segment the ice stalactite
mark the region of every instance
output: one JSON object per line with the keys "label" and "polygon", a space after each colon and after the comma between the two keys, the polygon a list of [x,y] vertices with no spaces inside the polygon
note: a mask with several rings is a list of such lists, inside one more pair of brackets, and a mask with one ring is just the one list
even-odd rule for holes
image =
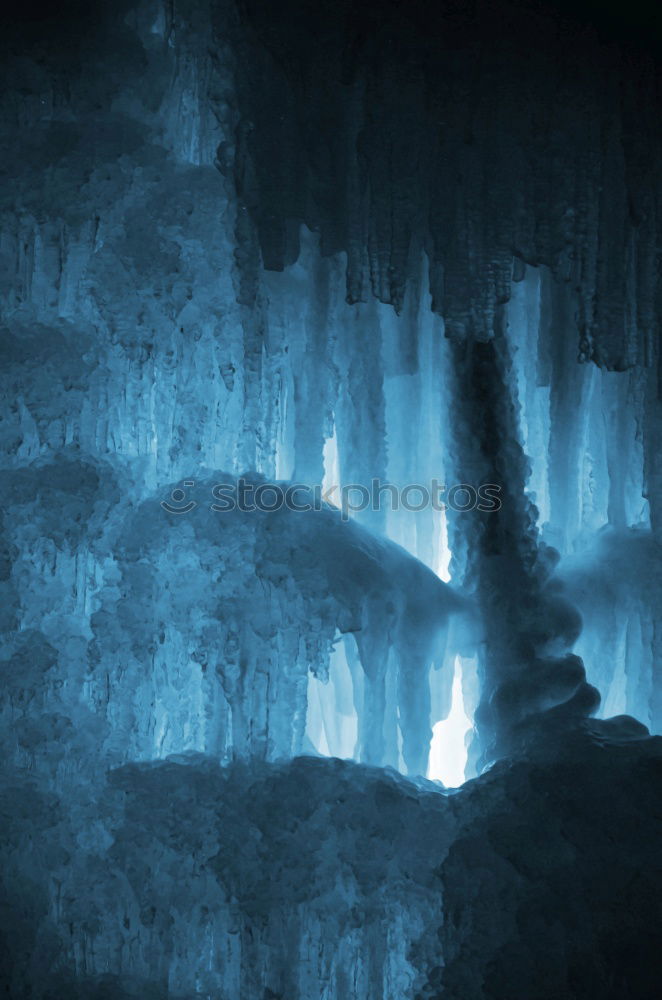
{"label": "ice stalactite", "polygon": [[[268,300],[270,329],[275,338],[287,329],[288,367],[283,366],[285,404],[278,447],[280,470],[294,478],[321,479],[331,504],[342,505],[341,488],[348,489],[349,514],[362,526],[384,532],[448,582],[449,553],[445,510],[426,501],[420,491],[448,490],[450,470],[447,456],[452,415],[449,411],[448,345],[443,336],[443,322],[430,310],[430,297],[425,286],[427,268],[422,258],[412,278],[401,317],[388,306],[372,302],[348,306],[344,291],[344,262],[342,255],[319,257],[319,239],[302,227],[299,260],[280,273],[267,273],[263,285]],[[405,767],[398,735],[398,670],[389,652],[392,636],[358,637],[366,664],[376,659],[385,676],[377,681],[387,707],[386,759],[394,766]],[[447,711],[453,672],[452,664],[459,640],[451,637],[448,661],[436,663],[434,712]],[[371,495],[371,502],[356,510],[351,509],[361,498],[361,489]],[[427,730],[442,717],[436,714],[423,726]],[[333,694],[327,689],[321,699],[326,705]],[[431,658],[423,670],[435,669]]]}
{"label": "ice stalactite", "polygon": [[347,253],[346,286],[349,301],[362,302],[373,296],[403,311],[422,248],[428,256],[433,304],[452,336],[490,337],[498,305],[509,297],[513,260],[549,267],[555,278],[576,287],[581,356],[615,370],[651,363],[657,334],[659,179],[653,167],[661,151],[656,123],[660,73],[653,55],[643,47],[610,44],[611,40],[555,5],[504,3],[505,14],[491,2],[439,5],[433,11],[423,2],[351,5],[330,0],[312,6],[288,0],[276,24],[264,0],[246,0],[238,22],[219,13],[217,36],[247,56],[236,63],[236,92],[245,127],[238,134],[235,174],[239,198],[253,224],[241,231],[247,257],[259,246],[266,267],[280,270],[297,260],[299,221],[320,234],[322,254]]}

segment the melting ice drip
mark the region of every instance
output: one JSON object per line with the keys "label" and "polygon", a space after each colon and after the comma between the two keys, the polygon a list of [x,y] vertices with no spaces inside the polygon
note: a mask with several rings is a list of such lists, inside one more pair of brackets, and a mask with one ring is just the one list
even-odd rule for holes
{"label": "melting ice drip", "polygon": [[358,738],[358,717],[354,702],[355,694],[354,683],[345,652],[345,644],[341,637],[339,639],[330,658],[328,682],[324,682],[309,673],[308,680],[308,698],[307,735],[316,750],[324,756],[331,756],[345,759],[354,757]]}

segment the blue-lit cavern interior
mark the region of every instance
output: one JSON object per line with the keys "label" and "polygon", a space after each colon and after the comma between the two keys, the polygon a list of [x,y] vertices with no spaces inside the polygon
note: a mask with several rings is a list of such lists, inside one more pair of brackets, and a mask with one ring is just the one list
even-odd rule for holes
{"label": "blue-lit cavern interior", "polygon": [[2,14],[2,319],[0,653],[0,995],[18,1000],[650,1000],[660,996],[662,933],[662,694],[661,31],[644,4],[515,0],[23,0]]}

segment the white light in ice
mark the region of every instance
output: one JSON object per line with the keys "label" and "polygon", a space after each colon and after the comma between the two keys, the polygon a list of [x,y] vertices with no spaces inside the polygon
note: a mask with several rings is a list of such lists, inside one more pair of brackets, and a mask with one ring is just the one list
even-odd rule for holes
{"label": "white light in ice", "polygon": [[433,725],[433,736],[431,741],[428,768],[428,778],[432,780],[441,780],[446,787],[457,787],[464,783],[467,758],[466,736],[472,727],[472,722],[465,712],[462,688],[462,668],[461,659],[458,655],[455,660],[450,713],[446,719]]}

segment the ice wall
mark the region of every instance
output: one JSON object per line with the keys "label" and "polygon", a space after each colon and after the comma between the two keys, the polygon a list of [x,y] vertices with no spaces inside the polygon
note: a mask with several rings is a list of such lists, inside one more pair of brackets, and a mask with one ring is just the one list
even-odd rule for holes
{"label": "ice wall", "polygon": [[[342,483],[389,479],[399,484],[443,476],[444,439],[436,427],[443,400],[444,343],[423,286],[423,266],[403,317],[376,303],[354,309],[345,302],[342,258],[320,259],[318,241],[305,230],[302,258],[285,275],[254,274],[250,303],[244,294],[250,268],[235,246],[242,208],[216,166],[239,120],[231,90],[236,56],[221,46],[209,51],[210,11],[203,4],[169,8],[146,2],[122,12],[103,9],[76,34],[47,21],[59,44],[53,54],[39,24],[27,24],[7,41],[5,128],[18,150],[9,172],[2,234],[7,291],[3,306],[3,418],[6,671],[45,642],[58,653],[42,690],[39,676],[18,710],[10,696],[7,711],[30,715],[34,696],[59,727],[73,725],[79,708],[96,734],[108,763],[195,749],[225,758],[251,751],[269,757],[297,752],[305,745],[308,676],[325,681],[333,639],[347,633],[355,680],[343,692],[328,684],[330,710],[349,698],[358,721],[353,756],[425,774],[432,724],[445,713],[452,672],[442,670],[449,610],[460,605],[432,571],[360,530],[360,525],[386,531],[436,572],[444,558],[445,530],[441,511],[366,510],[353,526],[336,526],[329,512],[272,519],[211,513],[213,479],[231,482],[243,470],[314,484],[324,480],[324,442],[336,442],[335,501]],[[31,730],[29,748],[10,740],[9,755],[58,768],[46,723]],[[160,509],[180,480],[195,482],[196,514],[179,518]],[[443,679],[432,706],[427,673],[435,666]]]}
{"label": "ice wall", "polygon": [[662,575],[655,515],[658,494],[652,469],[656,459],[659,407],[656,369],[651,366],[618,373],[576,364],[571,338],[577,303],[571,289],[554,281],[546,270],[529,270],[515,286],[507,314],[520,410],[520,437],[530,460],[529,493],[538,510],[537,521],[542,539],[557,550],[560,560],[555,572],[556,582],[582,614],[582,631],[574,648],[586,665],[589,678],[603,694],[602,715],[633,714],[659,733],[659,612]]}

